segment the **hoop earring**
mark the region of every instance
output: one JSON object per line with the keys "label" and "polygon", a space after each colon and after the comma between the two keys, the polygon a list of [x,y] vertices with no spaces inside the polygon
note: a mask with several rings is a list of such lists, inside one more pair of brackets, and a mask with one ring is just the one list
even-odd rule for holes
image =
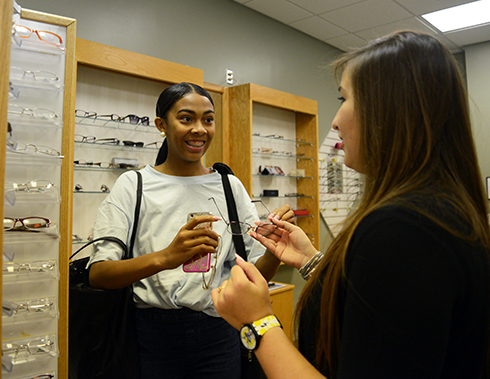
{"label": "hoop earring", "polygon": [[166,135],[166,134],[163,130],[160,134],[163,139]]}

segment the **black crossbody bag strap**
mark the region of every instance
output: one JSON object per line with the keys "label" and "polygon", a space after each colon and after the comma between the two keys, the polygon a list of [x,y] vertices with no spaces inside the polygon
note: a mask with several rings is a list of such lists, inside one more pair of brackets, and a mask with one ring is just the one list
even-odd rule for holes
{"label": "black crossbody bag strap", "polygon": [[[238,215],[236,204],[233,194],[228,176],[228,173],[234,174],[229,167],[222,163],[217,163],[212,167],[216,170],[221,174],[226,200],[230,222],[234,221],[236,223],[231,226],[235,225],[239,230],[239,226],[238,224],[239,220]],[[236,250],[240,257],[247,261],[247,256],[243,239],[243,235],[239,234],[233,234],[232,237]]]}
{"label": "black crossbody bag strap", "polygon": [[137,187],[137,200],[135,208],[133,227],[131,239],[130,244],[129,254],[128,257],[131,258],[133,257],[133,250],[137,233],[137,229],[139,221],[140,210],[141,206],[142,192],[142,176],[140,172],[136,170],[137,178],[138,176]]}

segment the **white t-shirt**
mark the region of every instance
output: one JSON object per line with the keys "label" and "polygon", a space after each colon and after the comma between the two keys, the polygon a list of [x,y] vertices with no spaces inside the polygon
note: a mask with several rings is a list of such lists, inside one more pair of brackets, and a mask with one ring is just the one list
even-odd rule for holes
{"label": "white t-shirt", "polygon": [[[182,226],[186,225],[188,213],[197,212],[210,212],[214,215],[220,216],[210,197],[214,197],[225,220],[229,222],[228,210],[221,175],[216,172],[200,176],[181,177],[162,174],[150,166],[146,166],[141,172],[143,181],[143,191],[137,235],[133,252],[134,257],[162,250],[170,244]],[[155,307],[167,309],[176,309],[185,307],[217,317],[218,315],[212,303],[210,291],[202,289],[202,273],[185,273],[180,265],[175,269],[163,271],[133,284],[136,307]],[[135,209],[137,189],[137,175],[133,171],[120,175],[108,196],[99,207],[94,226],[94,238],[105,236],[119,237],[129,248]],[[213,222],[213,228],[221,237],[221,250],[214,280],[210,288],[217,288],[222,281],[229,278],[231,267],[236,264],[235,249],[231,234],[226,231],[227,224],[223,221]],[[253,225],[259,220],[255,207],[242,184],[234,175],[228,175],[234,196],[240,221]],[[95,262],[107,260],[121,260],[123,251],[115,242],[102,241],[96,243],[89,265]],[[248,260],[253,263],[265,253],[265,248],[245,233],[244,239]],[[207,272],[206,279],[212,272]]]}

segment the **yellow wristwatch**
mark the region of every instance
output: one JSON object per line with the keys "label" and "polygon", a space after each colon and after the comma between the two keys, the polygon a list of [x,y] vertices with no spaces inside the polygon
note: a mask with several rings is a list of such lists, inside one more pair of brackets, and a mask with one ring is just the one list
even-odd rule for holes
{"label": "yellow wristwatch", "polygon": [[259,345],[261,337],[269,330],[275,327],[283,327],[275,315],[270,315],[254,322],[250,324],[246,324],[241,327],[240,332],[240,338],[242,343],[247,350],[253,351],[257,349]]}

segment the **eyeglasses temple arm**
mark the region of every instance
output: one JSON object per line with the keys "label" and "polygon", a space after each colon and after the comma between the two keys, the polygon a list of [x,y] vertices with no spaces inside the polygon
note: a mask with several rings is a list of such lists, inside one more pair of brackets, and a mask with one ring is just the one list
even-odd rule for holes
{"label": "eyeglasses temple arm", "polygon": [[229,224],[224,217],[221,212],[214,198],[215,197],[211,197],[207,200],[212,200],[214,203],[221,217],[226,224]]}

